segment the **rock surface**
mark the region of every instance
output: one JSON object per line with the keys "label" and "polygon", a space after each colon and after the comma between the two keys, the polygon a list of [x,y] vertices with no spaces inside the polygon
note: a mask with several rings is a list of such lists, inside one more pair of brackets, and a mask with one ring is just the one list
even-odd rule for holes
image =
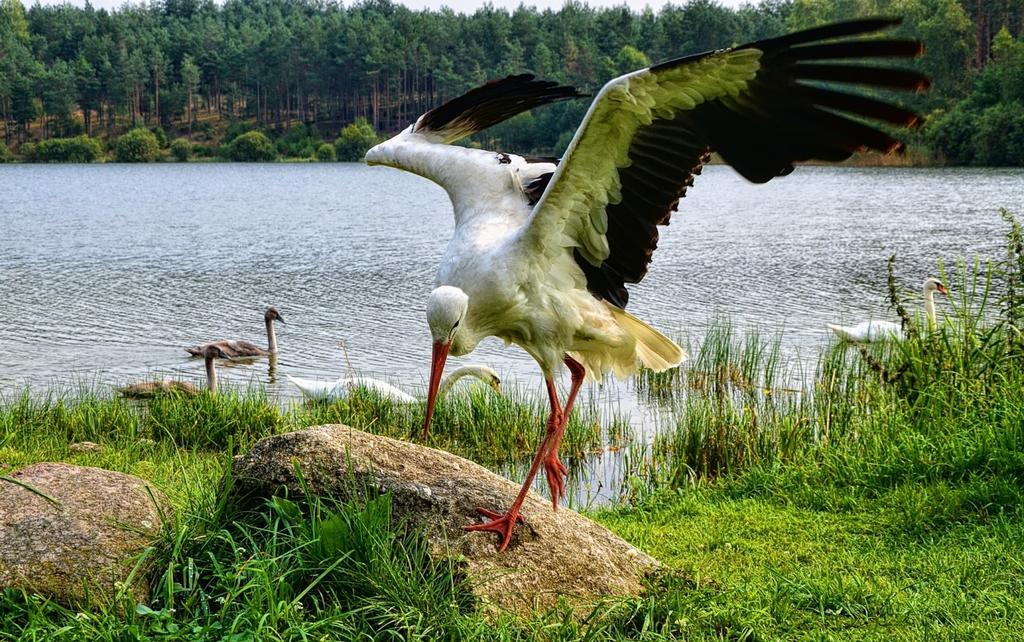
{"label": "rock surface", "polygon": [[298,466],[307,488],[314,494],[350,499],[355,489],[368,487],[391,493],[395,517],[425,528],[434,554],[463,556],[474,592],[485,602],[519,613],[554,605],[562,595],[581,607],[601,596],[638,594],[642,589],[641,578],[658,567],[658,562],[593,522],[568,509],[553,511],[549,501],[531,492],[522,508],[526,524],[518,527],[506,552],[497,553],[494,533],[464,533],[462,526],[480,521],[477,506],[501,512],[511,504],[520,486],[470,461],[436,449],[362,432],[343,425],[325,425],[263,439],[248,454],[235,457],[233,468],[233,494],[242,502],[287,491],[293,496],[301,492],[294,468]]}
{"label": "rock surface", "polygon": [[105,449],[103,445],[94,442],[86,441],[69,444],[68,451],[73,454],[94,453],[101,453],[105,451]]}
{"label": "rock surface", "polygon": [[[164,519],[170,516],[170,504],[162,493],[137,477],[108,470],[57,463],[39,463],[27,467],[0,481],[0,588],[22,588],[68,605],[77,605],[85,600],[104,601],[112,596],[118,584],[126,580],[139,555],[158,533]],[[148,596],[148,587],[139,579],[130,589],[137,600],[144,601]]]}

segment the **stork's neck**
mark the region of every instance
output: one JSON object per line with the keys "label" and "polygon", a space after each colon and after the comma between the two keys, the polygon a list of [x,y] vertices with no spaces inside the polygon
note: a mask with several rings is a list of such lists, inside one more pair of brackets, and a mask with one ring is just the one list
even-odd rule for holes
{"label": "stork's neck", "polygon": [[265,320],[268,345],[268,349],[271,354],[277,354],[278,348],[273,320],[270,318],[266,318]]}
{"label": "stork's neck", "polygon": [[439,397],[445,397],[459,380],[467,376],[472,376],[486,382],[488,375],[478,366],[462,366],[450,372],[441,382],[438,393]]}
{"label": "stork's neck", "polygon": [[925,313],[929,329],[934,331],[936,324],[936,312],[934,300],[934,290],[926,287],[923,292],[924,296],[924,305]]}
{"label": "stork's neck", "polygon": [[213,356],[207,356],[205,359],[205,366],[207,377],[208,389],[213,393],[217,393],[218,383],[216,370]]}

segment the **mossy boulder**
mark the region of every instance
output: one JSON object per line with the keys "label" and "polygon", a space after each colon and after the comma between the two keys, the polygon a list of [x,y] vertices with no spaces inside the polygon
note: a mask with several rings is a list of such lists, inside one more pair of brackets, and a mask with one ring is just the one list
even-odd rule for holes
{"label": "mossy boulder", "polygon": [[564,599],[585,611],[602,597],[640,594],[645,576],[659,568],[659,563],[594,522],[564,507],[554,511],[549,500],[531,493],[522,507],[525,524],[519,526],[507,551],[498,553],[494,534],[463,531],[462,526],[480,521],[477,506],[499,511],[510,506],[520,486],[472,462],[449,453],[408,442],[365,433],[343,425],[325,425],[263,439],[247,454],[234,458],[231,493],[237,506],[282,493],[300,497],[304,491],[349,501],[363,489],[392,494],[393,520],[424,529],[434,556],[454,556],[462,560],[475,594],[484,602],[519,614],[549,608]]}
{"label": "mossy boulder", "polygon": [[171,507],[165,496],[142,479],[123,473],[59,463],[40,463],[29,466],[6,478],[0,478],[0,588],[21,588],[64,604],[77,606],[86,602],[107,602],[123,587],[136,601],[145,602],[149,597],[144,573],[134,573],[132,585],[125,585],[140,555],[158,535],[162,525],[170,515]]}

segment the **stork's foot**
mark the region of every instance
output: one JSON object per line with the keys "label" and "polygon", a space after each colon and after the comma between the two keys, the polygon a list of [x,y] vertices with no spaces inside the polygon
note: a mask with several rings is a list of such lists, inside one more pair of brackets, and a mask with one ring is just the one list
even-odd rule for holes
{"label": "stork's foot", "polygon": [[545,460],[545,472],[551,496],[553,510],[557,511],[560,499],[565,495],[565,485],[568,474],[567,468],[560,460],[556,451],[553,450]]}
{"label": "stork's foot", "polygon": [[496,532],[499,537],[499,552],[506,550],[510,541],[515,525],[525,523],[517,508],[503,514],[483,508],[477,508],[477,512],[492,521],[476,524],[471,524],[463,527],[463,531],[476,532]]}

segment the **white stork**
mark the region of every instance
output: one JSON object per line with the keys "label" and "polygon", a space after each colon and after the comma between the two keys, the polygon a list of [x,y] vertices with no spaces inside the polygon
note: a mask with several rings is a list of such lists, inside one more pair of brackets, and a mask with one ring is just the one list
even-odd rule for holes
{"label": "white stork", "polygon": [[[508,546],[528,489],[543,463],[555,510],[563,493],[566,469],[557,456],[566,421],[585,376],[630,375],[640,363],[656,371],[676,366],[686,357],[678,345],[624,310],[628,295],[624,285],[642,280],[658,240],[657,226],[665,223],[713,150],[748,180],[760,183],[793,171],[793,162],[814,159],[838,162],[861,150],[893,151],[902,147],[899,141],[868,123],[880,122],[907,128],[920,122],[916,114],[875,98],[835,89],[835,82],[897,90],[924,90],[930,82],[918,72],[847,62],[853,58],[915,57],[923,51],[919,42],[861,37],[899,23],[897,19],[876,18],[829,25],[733,48],[683,57],[618,77],[601,88],[560,162],[449,145],[457,140],[536,106],[583,96],[574,89],[520,75],[491,82],[426,113],[403,132],[367,151],[365,161],[413,172],[443,186],[454,206],[455,228],[425,307],[434,344],[424,434],[428,429],[447,355],[467,355],[486,337],[493,335],[523,348],[540,364],[551,406],[545,435],[519,494],[507,512],[478,508],[487,521],[466,526],[466,530],[497,532],[501,551]],[[563,406],[559,401],[553,377],[562,362],[571,372],[571,387]]]}

